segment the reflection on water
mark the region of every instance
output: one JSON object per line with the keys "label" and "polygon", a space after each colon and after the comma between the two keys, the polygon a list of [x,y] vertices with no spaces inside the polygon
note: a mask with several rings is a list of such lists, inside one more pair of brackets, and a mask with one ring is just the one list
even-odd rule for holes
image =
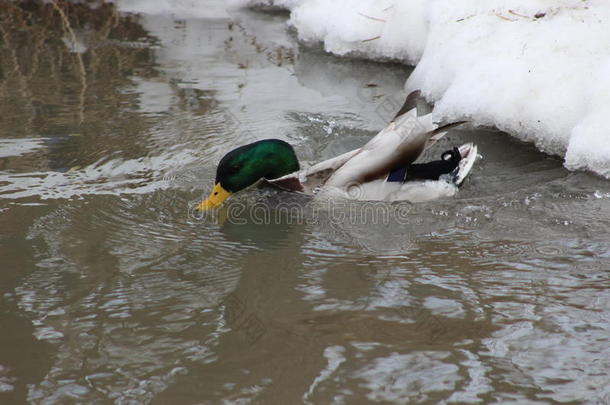
{"label": "reflection on water", "polygon": [[212,183],[216,161],[231,147],[267,136],[291,141],[305,165],[363,145],[387,120],[392,106],[402,98],[401,87],[410,70],[402,66],[336,58],[296,44],[285,28],[285,14],[243,11],[226,14],[220,1],[192,18],[129,14],[125,3],[90,5],[41,3],[0,1],[0,190],[1,322],[6,331],[0,335],[0,402],[13,403],[309,403],[538,403],[573,402],[610,403],[608,230],[610,223],[609,183],[586,173],[565,171],[560,162],[496,131],[457,131],[430,151],[432,157],[454,144],[475,141],[483,157],[457,197],[421,205],[349,203],[317,201],[264,188],[254,188],[238,195],[214,216],[198,217],[191,210]]}

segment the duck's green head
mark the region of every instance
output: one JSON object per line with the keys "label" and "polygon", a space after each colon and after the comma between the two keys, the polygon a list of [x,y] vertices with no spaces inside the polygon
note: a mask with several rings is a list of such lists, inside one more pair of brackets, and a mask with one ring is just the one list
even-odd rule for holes
{"label": "duck's green head", "polygon": [[276,139],[266,139],[236,148],[225,155],[218,164],[215,185],[209,197],[198,205],[197,209],[203,211],[220,206],[231,194],[246,188],[263,178],[268,179],[274,179],[299,170],[298,160],[292,147],[284,141]]}

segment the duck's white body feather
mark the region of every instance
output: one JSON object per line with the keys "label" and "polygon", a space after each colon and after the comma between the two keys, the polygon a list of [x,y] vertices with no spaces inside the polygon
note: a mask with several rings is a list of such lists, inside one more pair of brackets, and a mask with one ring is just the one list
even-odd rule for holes
{"label": "duck's white body feather", "polygon": [[329,179],[325,185],[340,188],[351,187],[355,184],[360,184],[373,181],[384,177],[393,169],[401,165],[407,165],[413,162],[425,148],[430,138],[434,135],[434,131],[437,127],[433,124],[431,114],[420,117],[417,117],[415,109],[412,109],[387,126],[366,144],[352,157],[343,164]]}

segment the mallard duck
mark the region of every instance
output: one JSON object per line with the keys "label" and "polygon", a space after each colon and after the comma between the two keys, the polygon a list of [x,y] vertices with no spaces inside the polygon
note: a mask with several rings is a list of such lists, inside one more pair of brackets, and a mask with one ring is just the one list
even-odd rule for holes
{"label": "mallard duck", "polygon": [[407,98],[403,106],[388,126],[381,131],[362,147],[301,170],[297,157],[291,145],[279,139],[265,139],[239,147],[229,152],[219,161],[214,188],[209,197],[198,205],[197,209],[202,211],[217,207],[233,194],[261,181],[282,189],[312,195],[325,192],[359,200],[392,201],[402,200],[418,202],[454,195],[472,168],[477,155],[477,146],[469,143],[443,153],[440,160],[417,164],[413,163],[422,153],[451,129],[464,121],[438,126],[432,120],[432,114],[418,116],[416,106],[420,95],[419,91],[413,91]]}

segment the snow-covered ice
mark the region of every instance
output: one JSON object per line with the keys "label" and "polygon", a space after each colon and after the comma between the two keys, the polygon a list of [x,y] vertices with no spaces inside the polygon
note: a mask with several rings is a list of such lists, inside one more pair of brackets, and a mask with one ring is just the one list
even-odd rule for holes
{"label": "snow-covered ice", "polygon": [[[436,120],[468,119],[475,125],[496,127],[522,140],[532,142],[543,152],[562,156],[568,170],[585,169],[610,179],[610,128],[606,121],[610,114],[610,3],[605,0],[264,0],[228,0],[228,7],[271,6],[290,10],[289,24],[296,32],[300,41],[311,44],[323,44],[325,50],[334,54],[379,59],[397,60],[417,67],[404,85],[407,91],[418,89],[435,105]],[[195,0],[116,0],[122,10],[152,13],[174,13],[179,16],[225,16],[222,10],[212,10]]]}
{"label": "snow-covered ice", "polygon": [[469,119],[476,125],[493,126],[521,139],[532,142],[542,151],[564,157],[566,167],[570,169],[587,169],[610,179],[610,127],[606,120],[610,115],[610,3],[604,0],[363,0],[236,0],[232,5],[245,6],[263,5],[288,8],[291,12],[289,24],[295,29],[300,40],[306,43],[322,43],[326,51],[339,55],[350,55],[375,59],[393,59],[417,66],[406,84],[407,90],[420,88],[429,100],[435,103],[435,112],[442,120]]}

